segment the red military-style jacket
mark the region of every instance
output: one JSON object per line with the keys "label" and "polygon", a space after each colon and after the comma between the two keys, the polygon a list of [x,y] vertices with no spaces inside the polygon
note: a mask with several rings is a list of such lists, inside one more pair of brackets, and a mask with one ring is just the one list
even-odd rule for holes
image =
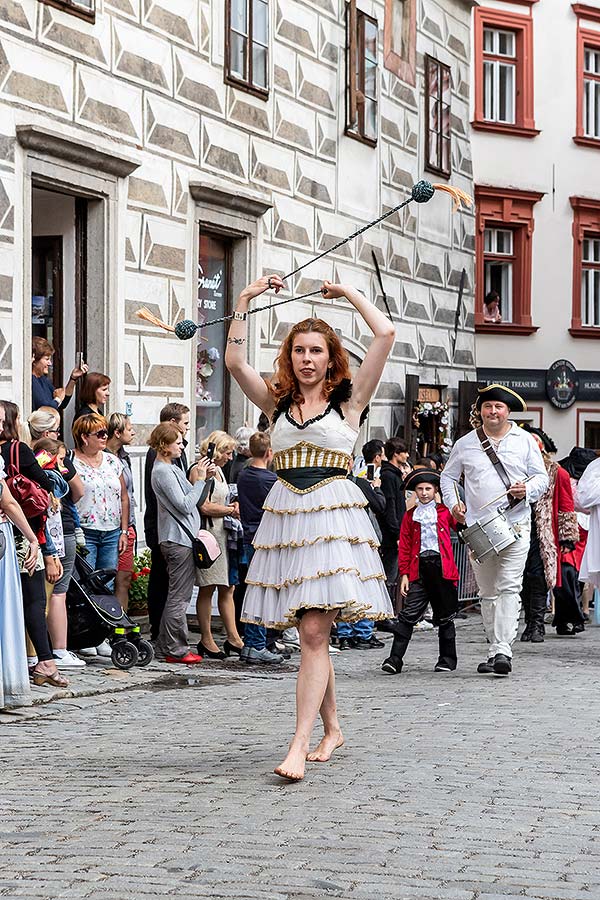
{"label": "red military-style jacket", "polygon": [[[404,515],[401,525],[399,543],[399,575],[408,575],[410,583],[419,579],[419,562],[421,543],[421,528],[420,523],[414,521],[415,507]],[[451,542],[450,528],[456,528],[456,523],[447,507],[443,504],[436,504],[437,514],[437,531],[443,578],[456,582],[459,580],[459,573],[455,563]]]}

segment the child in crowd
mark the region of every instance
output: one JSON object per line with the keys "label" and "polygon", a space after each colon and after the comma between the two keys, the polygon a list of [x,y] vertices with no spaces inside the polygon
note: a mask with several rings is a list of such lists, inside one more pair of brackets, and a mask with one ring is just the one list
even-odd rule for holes
{"label": "child in crowd", "polygon": [[399,546],[399,560],[400,592],[404,600],[403,608],[398,614],[398,624],[394,626],[394,638],[390,655],[382,664],[382,670],[390,674],[401,674],[403,659],[411,639],[414,626],[419,622],[429,603],[433,610],[433,624],[439,628],[439,657],[435,667],[435,672],[450,672],[457,668],[457,659],[454,620],[458,612],[458,585],[459,574],[455,564],[451,543],[450,529],[456,525],[447,507],[435,500],[439,485],[439,474],[431,469],[419,469],[410,473],[404,481],[404,490],[416,492],[417,505],[406,513],[401,524]]}

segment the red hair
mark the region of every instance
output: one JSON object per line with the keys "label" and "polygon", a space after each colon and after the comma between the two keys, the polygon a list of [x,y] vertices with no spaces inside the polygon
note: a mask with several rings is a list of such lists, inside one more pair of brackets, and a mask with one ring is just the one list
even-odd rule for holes
{"label": "red hair", "polygon": [[276,403],[289,396],[298,407],[305,402],[293,371],[292,360],[292,350],[295,338],[298,334],[319,333],[325,340],[329,354],[328,374],[324,384],[323,391],[327,400],[337,386],[345,379],[350,380],[351,376],[348,355],[344,349],[338,336],[330,325],[322,319],[314,318],[308,318],[294,325],[282,343],[277,359],[274,381],[268,385]]}

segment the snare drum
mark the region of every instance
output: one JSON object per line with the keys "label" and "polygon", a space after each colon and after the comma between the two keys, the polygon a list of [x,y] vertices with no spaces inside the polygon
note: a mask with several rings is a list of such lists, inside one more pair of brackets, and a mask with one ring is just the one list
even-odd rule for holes
{"label": "snare drum", "polygon": [[492,511],[485,517],[462,531],[460,537],[471,551],[476,561],[481,562],[491,551],[497,555],[517,540],[516,532],[507,520],[503,511]]}

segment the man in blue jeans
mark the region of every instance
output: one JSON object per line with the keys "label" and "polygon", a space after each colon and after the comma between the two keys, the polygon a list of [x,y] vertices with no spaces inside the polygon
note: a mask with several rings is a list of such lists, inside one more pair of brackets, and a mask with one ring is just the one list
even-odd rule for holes
{"label": "man in blue jeans", "polygon": [[[239,473],[237,482],[240,517],[243,528],[243,551],[239,562],[240,574],[240,587],[245,581],[248,567],[254,551],[252,544],[253,539],[263,514],[263,505],[266,497],[276,480],[276,475],[268,469],[273,456],[269,434],[258,432],[249,437],[249,446],[251,456],[248,463]],[[263,626],[244,622],[244,647],[241,653],[241,659],[250,664],[258,663],[271,664],[283,662],[283,656],[267,650],[267,629]]]}
{"label": "man in blue jeans", "polygon": [[[353,623],[339,621],[336,625],[339,650],[357,649],[364,650],[382,648],[385,644],[374,636],[374,621],[366,618]],[[365,478],[353,476],[351,470],[348,478],[354,482],[363,493],[368,504],[367,511],[374,522],[374,526],[377,534],[377,521],[375,516],[384,514],[386,501],[380,487],[380,480],[375,478],[371,481]],[[368,445],[364,446],[363,451],[366,460],[367,455],[364,451]]]}

